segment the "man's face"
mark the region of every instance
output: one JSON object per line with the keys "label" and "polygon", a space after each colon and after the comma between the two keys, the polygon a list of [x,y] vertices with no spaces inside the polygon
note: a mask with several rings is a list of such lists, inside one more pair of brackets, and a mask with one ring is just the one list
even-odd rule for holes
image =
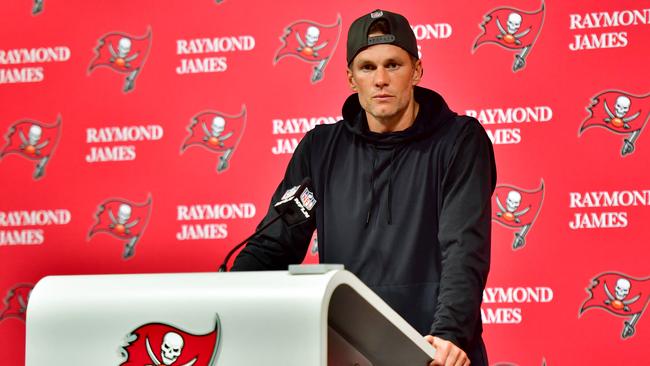
{"label": "man's face", "polygon": [[380,121],[389,121],[400,118],[413,98],[413,88],[421,79],[421,65],[420,60],[413,61],[409,53],[397,46],[388,44],[379,44],[367,48],[359,53],[353,60],[347,71],[348,79],[351,89],[358,93],[360,104],[367,114]]}

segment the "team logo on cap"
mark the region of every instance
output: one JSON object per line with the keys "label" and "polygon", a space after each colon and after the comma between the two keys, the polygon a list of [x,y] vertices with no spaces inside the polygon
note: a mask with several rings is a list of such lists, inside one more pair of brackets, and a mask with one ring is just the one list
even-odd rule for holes
{"label": "team logo on cap", "polygon": [[370,15],[371,18],[374,19],[378,18],[382,16],[383,16],[383,11],[379,10],[375,10],[377,11],[373,11]]}
{"label": "team logo on cap", "polygon": [[191,122],[187,129],[189,133],[181,147],[181,155],[188,148],[194,146],[201,147],[213,153],[220,154],[216,169],[219,174],[228,169],[230,164],[230,160],[242,137],[246,126],[246,108],[243,104],[241,112],[237,115],[232,116],[216,111],[207,111],[201,112],[191,118]]}
{"label": "team logo on cap", "polygon": [[292,23],[285,28],[284,33],[280,38],[283,44],[277,51],[274,58],[274,65],[278,63],[280,59],[289,56],[295,57],[309,63],[313,63],[317,64],[314,68],[311,78],[311,82],[314,83],[321,81],[324,75],[324,70],[335,50],[339,39],[341,28],[341,17],[338,15],[336,22],[330,25],[324,25],[308,20],[301,20]]}
{"label": "team logo on cap", "polygon": [[472,49],[472,54],[480,46],[486,44],[494,44],[506,49],[516,52],[521,51],[515,54],[515,59],[512,68],[513,72],[518,71],[525,67],[527,58],[539,35],[542,27],[545,13],[545,6],[543,1],[540,10],[529,12],[510,7],[500,7],[493,10],[484,15],[484,20],[479,26],[483,31],[476,39]]}
{"label": "team logo on cap", "polygon": [[37,161],[33,177],[36,180],[42,178],[45,172],[45,167],[50,160],[59,140],[61,125],[61,119],[59,116],[54,124],[49,125],[33,120],[26,119],[17,121],[12,125],[9,128],[5,138],[7,142],[0,152],[0,159],[9,154],[17,154],[29,160]]}
{"label": "team logo on cap", "polygon": [[182,330],[177,327],[162,323],[148,323],[137,328],[127,336],[127,345],[120,350],[122,357],[126,359],[119,366],[165,365],[192,366],[214,366],[215,364],[220,343],[220,325],[218,316],[213,331],[205,334],[195,334]]}
{"label": "team logo on cap", "polygon": [[124,250],[122,255],[123,259],[130,259],[135,253],[135,247],[138,241],[142,236],[146,228],[151,214],[152,198],[148,197],[147,201],[143,203],[136,203],[122,199],[107,199],[99,205],[95,217],[95,222],[88,234],[87,240],[98,233],[106,233],[117,239],[126,240]]}
{"label": "team logo on cap", "polygon": [[544,195],[544,183],[542,179],[539,187],[535,190],[525,190],[515,186],[509,185],[497,185],[493,196],[494,200],[492,207],[492,220],[506,227],[517,230],[514,234],[514,240],[512,244],[512,249],[515,250],[523,248],[526,242],[525,238],[538,216],[542,206]]}
{"label": "team logo on cap", "polygon": [[31,284],[19,284],[10,289],[7,293],[4,299],[4,308],[0,312],[0,321],[10,318],[16,318],[25,321],[28,302],[32,290],[34,286]]}
{"label": "team logo on cap", "polygon": [[151,44],[151,29],[148,29],[146,34],[140,37],[136,37],[122,32],[112,32],[105,35],[98,40],[98,45],[95,50],[96,56],[91,63],[88,70],[89,75],[96,67],[107,67],[117,72],[128,74],[125,80],[123,91],[128,92],[134,89],[136,79],[140,72],[147,58]]}
{"label": "team logo on cap", "polygon": [[631,94],[626,92],[614,90],[606,90],[592,97],[591,101],[591,105],[586,108],[590,115],[581,124],[578,135],[581,136],[586,129],[593,127],[599,127],[607,130],[614,134],[623,135],[623,145],[620,153],[623,157],[633,153],[635,149],[635,144],[646,124],[650,118],[650,94],[639,96]]}
{"label": "team logo on cap", "polygon": [[635,278],[625,274],[617,272],[606,272],[593,278],[591,284],[586,290],[589,295],[580,308],[579,317],[586,311],[592,309],[601,309],[615,316],[627,318],[623,325],[623,329],[621,335],[622,339],[631,338],[635,333],[636,329],[636,325],[647,306],[650,301],[650,277],[640,278]]}

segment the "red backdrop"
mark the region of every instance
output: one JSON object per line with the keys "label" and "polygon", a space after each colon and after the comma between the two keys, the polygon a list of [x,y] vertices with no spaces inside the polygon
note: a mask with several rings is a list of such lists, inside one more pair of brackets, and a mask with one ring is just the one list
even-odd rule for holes
{"label": "red backdrop", "polygon": [[[644,313],[649,300],[650,277],[647,222],[650,217],[650,145],[643,130],[650,116],[650,85],[647,65],[650,7],[643,1],[564,2],[560,1],[401,1],[257,2],[241,0],[67,2],[18,0],[0,4],[2,24],[0,35],[0,175],[0,310],[0,339],[4,349],[2,365],[24,364],[25,307],[31,286],[47,275],[78,274],[214,271],[229,249],[255,229],[298,141],[313,125],[337,121],[344,98],[351,93],[345,82],[345,39],[349,25],[357,16],[381,6],[408,16],[417,35],[425,71],[422,85],[439,91],[456,111],[478,117],[494,141],[500,184],[494,198],[492,268],[484,297],[483,318],[491,365],[647,364],[650,324]],[[320,29],[319,39],[310,50],[298,50],[310,25]],[[317,248],[313,245],[305,261],[317,262]]]}

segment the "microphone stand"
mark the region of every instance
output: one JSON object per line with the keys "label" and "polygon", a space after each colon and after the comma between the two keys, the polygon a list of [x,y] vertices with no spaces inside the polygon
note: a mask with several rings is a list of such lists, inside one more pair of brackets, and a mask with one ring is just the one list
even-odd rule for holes
{"label": "microphone stand", "polygon": [[231,256],[241,247],[248,242],[251,238],[260,233],[270,226],[272,224],[282,217],[282,215],[278,215],[275,217],[252,234],[229,251],[222,264],[218,267],[218,272],[228,272],[227,265],[228,261],[229,261]]}

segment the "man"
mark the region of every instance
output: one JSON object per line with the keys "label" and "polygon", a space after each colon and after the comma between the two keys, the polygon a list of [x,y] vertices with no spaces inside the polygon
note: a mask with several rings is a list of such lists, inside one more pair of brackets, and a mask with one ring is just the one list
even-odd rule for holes
{"label": "man", "polygon": [[[428,340],[437,350],[433,365],[481,365],[487,365],[487,358],[481,337],[480,303],[489,268],[491,197],[495,186],[496,176],[492,146],[479,121],[452,112],[438,93],[417,86],[422,76],[422,67],[414,34],[404,16],[385,11],[377,10],[356,20],[350,27],[347,45],[347,78],[353,93],[343,105],[343,120],[335,124],[318,126],[306,134],[293,155],[283,179],[271,200],[276,203],[285,191],[301,182],[304,177],[311,177],[319,204],[315,219],[291,228],[278,221],[249,242],[236,259],[232,270],[286,269],[288,264],[302,262],[313,231],[317,230],[320,261],[326,263],[342,263],[380,296]],[[267,215],[262,224],[273,216]]]}

